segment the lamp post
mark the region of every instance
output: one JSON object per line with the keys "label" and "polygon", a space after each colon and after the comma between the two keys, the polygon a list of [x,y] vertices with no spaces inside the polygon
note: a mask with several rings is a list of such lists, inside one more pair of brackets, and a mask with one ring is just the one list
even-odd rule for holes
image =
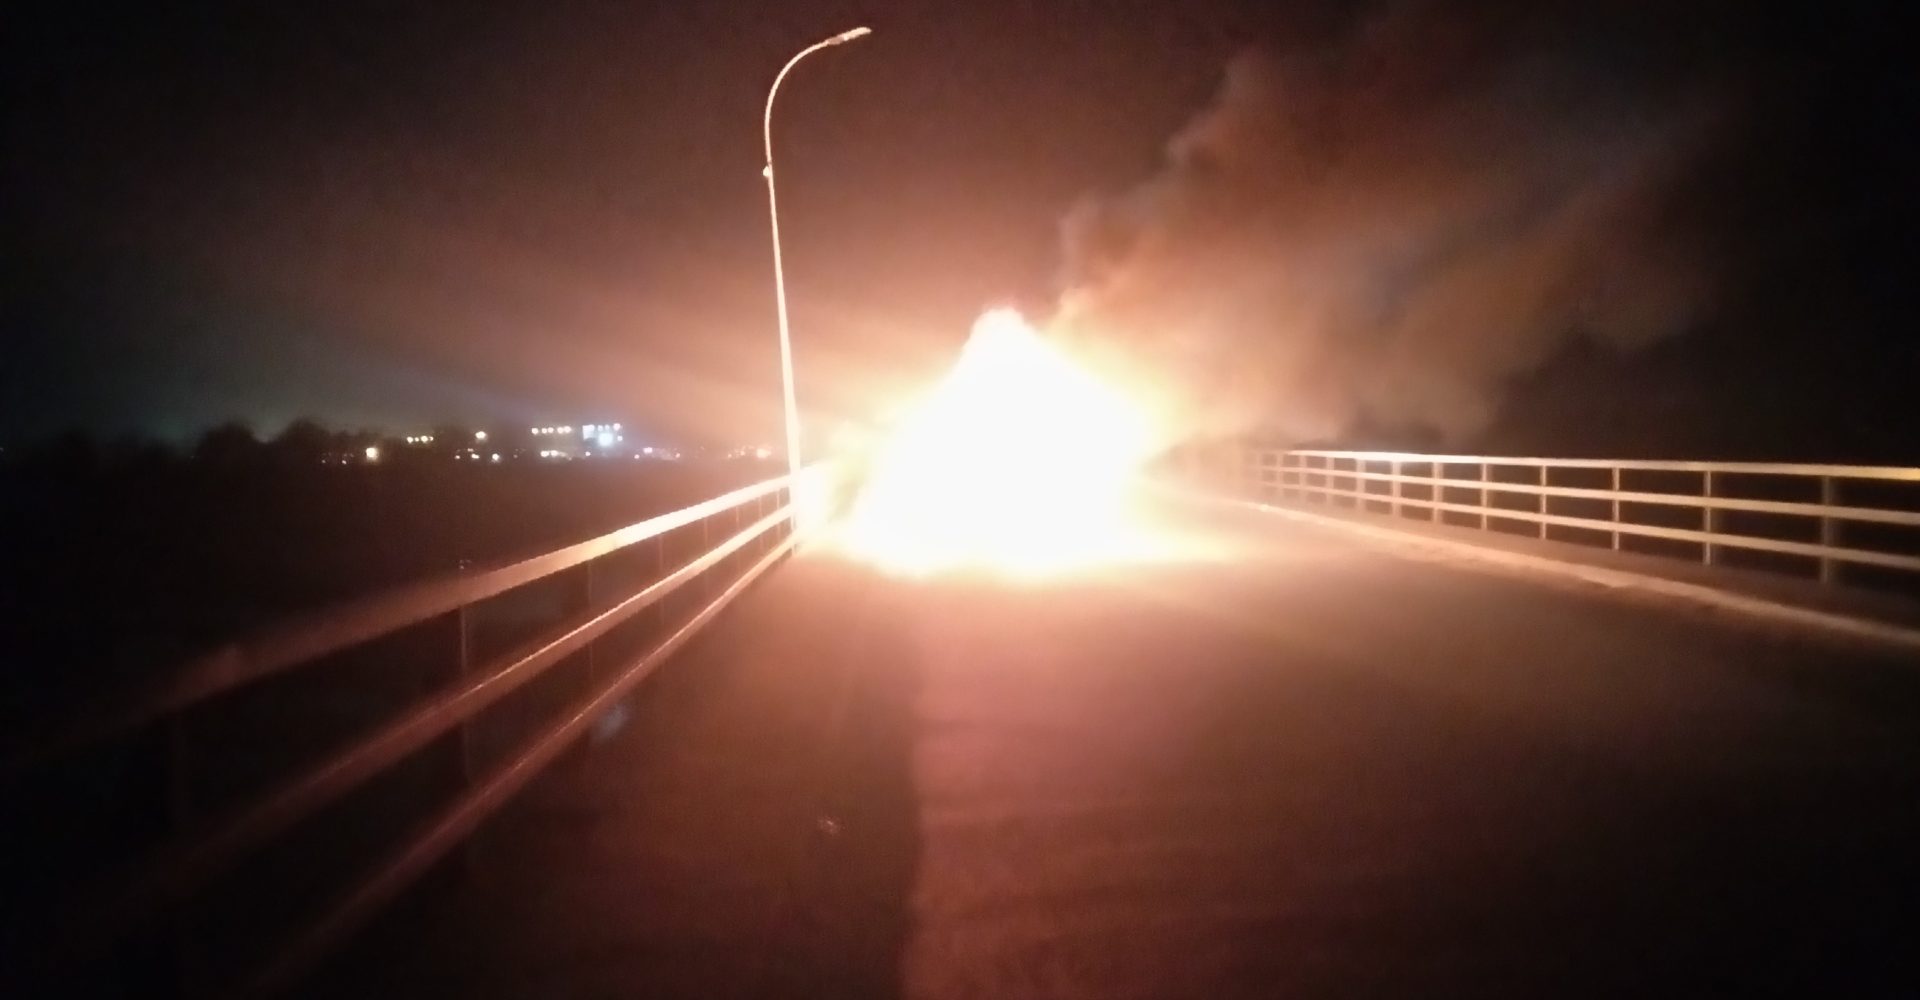
{"label": "lamp post", "polygon": [[799,431],[790,334],[777,209],[771,126],[775,96],[784,77],[805,57],[819,50],[859,39],[871,33],[869,28],[862,26],[845,31],[818,42],[798,52],[781,69],[769,90],[763,118],[763,133],[766,160],[763,172],[767,185],[771,229],[782,377],[785,447],[790,476],[797,475],[800,466]]}

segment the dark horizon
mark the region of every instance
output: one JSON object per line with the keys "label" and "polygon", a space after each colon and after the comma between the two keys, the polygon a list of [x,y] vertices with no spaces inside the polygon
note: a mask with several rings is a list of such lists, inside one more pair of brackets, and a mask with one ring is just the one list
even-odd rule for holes
{"label": "dark horizon", "polygon": [[1086,198],[1113,198],[1157,174],[1167,142],[1208,105],[1231,58],[1252,48],[1310,58],[1343,51],[1390,6],[1448,28],[1399,70],[1431,76],[1462,50],[1575,67],[1568,79],[1621,94],[1662,94],[1671,76],[1709,85],[1717,102],[1711,143],[1676,195],[1691,252],[1712,265],[1712,291],[1678,329],[1625,351],[1574,334],[1498,383],[1492,423],[1459,441],[1384,413],[1361,416],[1341,438],[1363,444],[1920,461],[1906,386],[1920,370],[1909,323],[1916,91],[1877,3],[1799,4],[1758,13],[1732,3],[1583,12],[1578,4],[1302,4],[1285,13],[1220,0],[1171,10],[1042,10],[1020,5],[814,3],[693,9],[595,4],[343,5],[284,13],[213,1],[170,10],[48,7],[16,15],[5,54],[9,273],[0,307],[9,358],[0,377],[0,432],[9,444],[73,428],[183,440],[224,419],[248,421],[264,434],[301,415],[337,426],[422,427],[444,422],[533,423],[557,413],[623,413],[665,438],[762,439],[777,427],[778,377],[758,127],[763,89],[787,54],[827,33],[870,23],[876,36],[807,63],[782,92],[776,133],[801,399],[818,424],[866,417],[941,368],[981,307],[1009,301],[1049,313],[1065,266],[1058,227]]}

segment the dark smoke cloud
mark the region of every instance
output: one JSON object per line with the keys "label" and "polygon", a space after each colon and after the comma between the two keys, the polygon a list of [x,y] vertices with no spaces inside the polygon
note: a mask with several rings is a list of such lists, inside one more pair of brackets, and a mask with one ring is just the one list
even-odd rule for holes
{"label": "dark smoke cloud", "polygon": [[1701,315],[1712,282],[1690,249],[1680,196],[1721,116],[1715,88],[1700,79],[1643,66],[1621,73],[1618,45],[1595,46],[1583,28],[1549,20],[1488,25],[1451,19],[1432,6],[1403,7],[1359,23],[1334,42],[1244,53],[1230,65],[1215,101],[1168,142],[1163,170],[1131,191],[1079,205],[1064,222],[1065,290],[1052,326],[1110,364],[1142,370],[1189,434],[1256,431],[1295,440],[1332,438],[1358,425],[1427,428],[1455,440],[1482,428],[1495,414],[1503,386],[1578,336],[1630,350],[1682,329]]}

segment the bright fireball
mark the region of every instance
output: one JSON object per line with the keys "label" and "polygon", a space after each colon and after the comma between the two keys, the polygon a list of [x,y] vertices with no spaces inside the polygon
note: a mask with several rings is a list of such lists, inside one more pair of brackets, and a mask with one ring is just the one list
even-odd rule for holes
{"label": "bright fireball", "polygon": [[916,575],[972,567],[1029,577],[1130,557],[1138,548],[1139,536],[1128,518],[1129,488],[1156,441],[1150,419],[1129,397],[1078,365],[1010,309],[983,314],[952,370],[905,416],[879,450],[868,479],[840,536],[856,554],[889,570]]}

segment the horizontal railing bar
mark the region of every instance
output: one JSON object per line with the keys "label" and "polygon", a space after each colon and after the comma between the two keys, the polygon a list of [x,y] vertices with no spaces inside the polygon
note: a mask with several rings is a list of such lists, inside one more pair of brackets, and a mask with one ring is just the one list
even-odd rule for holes
{"label": "horizontal railing bar", "polygon": [[1768,501],[1694,494],[1657,493],[1502,482],[1489,480],[1437,478],[1362,471],[1288,468],[1287,473],[1450,488],[1580,499],[1618,500],[1624,503],[1652,504],[1693,508],[1707,508],[1811,517],[1824,517],[1862,523],[1878,523],[1920,527],[1920,512],[1816,504],[1800,502]]}
{"label": "horizontal railing bar", "polygon": [[525,785],[622,697],[689,640],[795,544],[795,536],[789,534],[696,615],[568,717],[545,730],[521,755],[440,813],[423,831],[388,857],[278,953],[277,957],[235,992],[239,997],[281,995],[305,972],[426,871]]}
{"label": "horizontal railing bar", "polygon": [[207,825],[208,832],[185,838],[141,867],[142,875],[116,892],[97,892],[74,910],[87,920],[74,934],[106,939],[158,907],[188,894],[252,849],[334,801],[544,672],[547,668],[711,568],[775,526],[791,512],[787,504],[692,561],[584,621],[505,656],[478,671],[475,678],[395,720],[283,786],[281,790]]}
{"label": "horizontal railing bar", "polygon": [[16,773],[46,759],[135,728],[213,696],[295,666],[371,640],[695,522],[787,487],[784,475],[744,487],[689,507],[663,514],[568,547],[482,572],[452,575],[395,588],[380,595],[311,614],[289,624],[271,628],[198,657],[150,682],[137,684],[86,705],[83,709],[44,723],[29,719],[9,740],[0,774]]}
{"label": "horizontal railing bar", "polygon": [[1473,465],[1603,469],[1705,473],[1710,472],[1733,475],[1826,476],[1849,479],[1920,482],[1920,467],[1781,463],[1585,459],[1563,459],[1528,457],[1458,455],[1432,455],[1416,453],[1262,449],[1255,454],[1273,454],[1371,462],[1400,462],[1408,464]]}
{"label": "horizontal railing bar", "polygon": [[[1920,572],[1920,558],[1856,549],[1738,535],[1555,515],[1528,511],[1408,498],[1403,496],[1399,502],[1403,505],[1474,515],[1485,514],[1488,518],[1526,521],[1610,533],[1616,533],[1766,551]],[[1301,492],[1343,496],[1361,500],[1389,503],[1392,498],[1386,495],[1305,485],[1285,487]]]}

